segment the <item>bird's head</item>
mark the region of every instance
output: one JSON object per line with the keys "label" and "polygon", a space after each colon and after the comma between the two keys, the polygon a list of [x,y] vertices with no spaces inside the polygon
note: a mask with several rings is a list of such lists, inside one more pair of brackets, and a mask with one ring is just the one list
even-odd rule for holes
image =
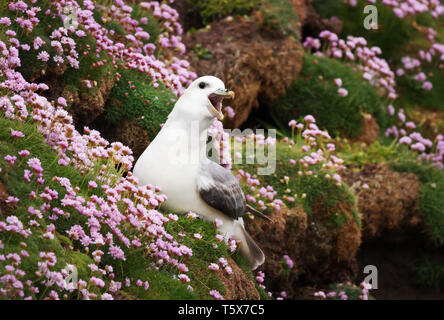
{"label": "bird's head", "polygon": [[174,109],[178,108],[181,114],[189,117],[194,120],[206,120],[211,121],[215,116],[220,120],[223,120],[222,105],[223,98],[234,98],[234,92],[226,89],[224,83],[219,78],[212,76],[205,76],[197,79],[186,89],[176,105]]}

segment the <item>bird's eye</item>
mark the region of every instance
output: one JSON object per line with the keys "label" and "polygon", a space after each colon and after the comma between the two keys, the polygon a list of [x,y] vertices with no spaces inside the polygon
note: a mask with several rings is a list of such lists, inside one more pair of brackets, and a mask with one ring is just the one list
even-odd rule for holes
{"label": "bird's eye", "polygon": [[204,82],[200,82],[199,84],[199,88],[204,89],[206,87],[206,83]]}

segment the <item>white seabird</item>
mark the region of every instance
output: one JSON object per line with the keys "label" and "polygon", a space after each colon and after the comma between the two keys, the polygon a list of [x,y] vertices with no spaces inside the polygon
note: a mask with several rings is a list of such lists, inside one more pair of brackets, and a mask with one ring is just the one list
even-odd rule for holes
{"label": "white seabird", "polygon": [[149,184],[163,188],[161,192],[167,196],[167,201],[163,204],[167,210],[179,213],[193,212],[210,222],[218,218],[224,223],[218,230],[224,237],[226,241],[231,238],[241,241],[240,250],[247,258],[254,270],[266,260],[263,252],[245,230],[242,216],[247,211],[256,211],[246,204],[244,195],[238,181],[229,170],[208,159],[206,151],[207,137],[207,129],[212,123],[215,117],[222,121],[222,100],[226,97],[234,97],[234,93],[225,89],[224,83],[218,78],[211,76],[204,76],[194,81],[184,92],[175,105],[166,122],[158,134],[136,162],[133,172],[138,179],[141,186]]}

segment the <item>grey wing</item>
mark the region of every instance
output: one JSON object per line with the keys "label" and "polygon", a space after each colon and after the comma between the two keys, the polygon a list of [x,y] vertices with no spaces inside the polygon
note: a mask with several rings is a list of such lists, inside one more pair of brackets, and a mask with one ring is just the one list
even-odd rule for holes
{"label": "grey wing", "polygon": [[199,170],[197,180],[198,191],[202,199],[210,206],[235,219],[242,217],[246,209],[245,197],[238,181],[232,174],[230,171],[222,167],[211,160],[205,159],[207,161],[202,161],[199,166]]}

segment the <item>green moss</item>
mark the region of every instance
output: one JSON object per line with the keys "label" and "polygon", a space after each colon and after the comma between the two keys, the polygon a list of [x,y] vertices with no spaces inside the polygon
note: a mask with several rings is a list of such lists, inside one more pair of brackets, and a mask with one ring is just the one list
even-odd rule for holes
{"label": "green moss", "polygon": [[160,34],[162,32],[161,27],[158,22],[156,18],[151,15],[150,11],[141,7],[140,5],[136,4],[131,6],[134,8],[130,16],[134,19],[140,20],[143,16],[148,18],[148,20],[147,24],[139,24],[140,27],[146,32],[150,34],[150,38],[148,39],[147,43],[154,43],[157,41]]}
{"label": "green moss", "polygon": [[370,4],[366,1],[358,0],[355,8],[338,1],[330,1],[314,0],[313,5],[316,10],[323,18],[338,17],[343,23],[343,27],[341,37],[343,38],[349,35],[364,37],[367,41],[369,46],[377,46],[381,48],[383,57],[392,60],[394,59],[399,60],[405,52],[406,47],[413,37],[423,36],[412,25],[413,18],[407,19],[400,19],[395,16],[392,7],[384,5],[378,0],[375,4],[378,10],[378,21],[379,29],[366,30],[363,23],[365,18],[369,14],[364,14],[364,6]]}
{"label": "green moss", "polygon": [[263,26],[272,27],[284,36],[292,36],[296,39],[299,39],[298,25],[299,19],[293,7],[292,3],[288,0],[255,0],[251,1],[245,0],[187,0],[191,6],[190,11],[197,11],[205,25],[231,15],[244,15],[249,14],[254,10],[260,12],[263,19]]}
{"label": "green moss", "polygon": [[[92,36],[88,35],[77,40],[77,45],[81,51],[85,50],[88,45],[90,54],[86,55],[87,56],[81,55],[79,58],[79,69],[68,67],[62,76],[61,79],[67,86],[72,93],[76,92],[80,94],[85,93],[89,95],[94,95],[103,82],[113,78],[115,75],[115,70],[109,60],[109,58],[105,52],[101,51],[98,57],[94,53],[97,45],[95,40]],[[96,85],[89,89],[83,81],[88,80],[92,82],[96,82]],[[109,61],[102,66],[93,67],[98,61]]]}
{"label": "green moss", "polygon": [[[126,262],[113,260],[108,254],[102,257],[101,265],[113,265],[116,281],[124,281],[128,276],[133,282],[139,279],[143,281],[148,280],[150,284],[149,290],[133,285],[123,288],[123,294],[129,298],[150,299],[211,299],[209,291],[215,289],[224,295],[225,289],[215,272],[208,270],[209,263],[217,263],[219,257],[230,257],[225,242],[218,243],[216,239],[217,230],[213,224],[200,219],[191,220],[181,216],[177,222],[170,222],[165,225],[166,229],[178,242],[191,248],[193,252],[192,257],[182,257],[178,263],[185,263],[189,269],[188,275],[191,279],[190,284],[194,290],[190,290],[175,277],[177,270],[165,265],[156,270],[151,259],[143,249],[125,249]],[[30,257],[24,260],[21,266],[31,279],[36,269],[40,251],[50,251],[55,253],[58,261],[55,270],[61,270],[68,263],[77,267],[79,279],[87,280],[92,275],[88,265],[94,263],[89,256],[79,251],[80,247],[77,241],[72,242],[65,233],[73,224],[85,225],[87,219],[69,207],[62,208],[71,214],[70,219],[60,218],[54,222],[44,218],[39,220],[41,227],[37,230],[33,229],[33,233],[25,240],[18,235],[11,235],[5,232],[0,233],[0,240],[5,244],[5,252],[20,252],[20,242],[25,241]],[[59,192],[59,199],[51,201],[52,207],[62,207],[60,202],[66,191],[51,179],[56,176],[69,178],[73,186],[80,186],[77,195],[91,195],[86,183],[94,176],[82,176],[71,166],[62,167],[57,164],[57,155],[46,144],[35,126],[29,123],[22,123],[0,117],[0,153],[14,155],[22,149],[28,149],[31,153],[30,157],[37,157],[41,160],[45,185]],[[23,171],[27,165],[19,156],[14,166],[10,167],[3,158],[0,158],[0,166],[3,170],[0,176],[0,180],[5,186],[8,193],[20,199],[14,212],[22,221],[26,221],[27,209],[31,205],[37,208],[42,204],[41,200],[29,199],[29,194],[33,189],[38,193],[36,185],[23,181]],[[57,232],[54,240],[49,240],[42,237],[48,223],[55,223]],[[234,257],[240,264],[243,270],[247,271],[249,276],[253,277],[247,261],[240,257]],[[10,139],[10,128],[22,131],[26,136],[21,139]],[[194,239],[195,232],[203,235],[201,240]],[[90,252],[100,248],[94,245],[89,245]],[[110,231],[105,225],[101,231],[105,234]],[[184,238],[178,237],[179,233],[185,234]],[[99,196],[101,188],[96,188]],[[218,244],[217,248],[213,248],[213,244]]]}
{"label": "green moss", "polygon": [[140,75],[136,71],[126,70],[121,71],[122,76],[120,80],[111,91],[109,101],[109,106],[105,111],[105,120],[112,124],[117,124],[124,118],[138,121],[148,132],[149,139],[153,139],[160,130],[160,124],[165,122],[175,103],[176,97],[170,90],[165,88],[160,82],[158,89],[154,88],[152,82],[146,79],[144,75]]}
{"label": "green moss", "polygon": [[[216,276],[214,272],[208,269],[209,263],[216,263],[220,257],[228,257],[227,247],[224,242],[220,243],[217,242],[215,237],[217,233],[215,226],[211,223],[200,219],[189,219],[180,216],[178,222],[166,224],[166,230],[176,238],[180,243],[190,247],[193,251],[193,255],[187,263],[190,271],[187,273],[191,279],[201,279],[197,281],[193,280],[192,286],[201,297],[209,298],[209,294],[210,288],[218,290],[222,294],[226,293],[221,281]],[[198,233],[202,235],[202,239],[198,240],[194,239],[194,233]],[[179,233],[187,235],[181,239],[178,236]],[[212,248],[215,243],[218,243],[218,248]]]}
{"label": "green moss", "polygon": [[[285,95],[270,105],[270,111],[281,128],[288,128],[287,124],[290,119],[297,119],[309,114],[315,117],[319,126],[326,129],[335,136],[342,134],[352,138],[358,136],[362,129],[363,113],[368,113],[374,116],[381,126],[385,125],[387,116],[383,109],[383,102],[374,88],[364,80],[359,72],[354,72],[348,66],[334,59],[316,57],[307,53],[304,57],[304,64],[300,76],[293,83]],[[334,83],[334,78],[341,78],[343,82],[343,87],[347,89],[349,93],[347,97],[342,97],[337,93],[338,88]]]}
{"label": "green moss", "polygon": [[296,39],[299,39],[299,18],[293,7],[292,3],[288,0],[259,0],[258,9],[262,14],[264,21],[264,26],[270,26],[275,29],[281,34],[285,36],[291,36]]}
{"label": "green moss", "polygon": [[[47,43],[41,50],[47,51],[50,55],[52,57],[56,55],[56,51],[51,45],[51,39],[49,38],[51,31],[63,26],[62,18],[44,14],[46,10],[51,9],[50,1],[40,1],[39,4],[41,11],[37,13],[37,17],[40,21],[29,34],[15,22],[16,13],[7,9],[7,5],[0,7],[0,16],[4,17],[5,16],[10,18],[13,23],[8,29],[11,29],[17,32],[16,38],[22,43],[28,44],[32,46],[34,39],[38,36]],[[19,53],[21,63],[21,67],[17,69],[20,71],[26,80],[33,76],[40,75],[42,70],[46,70],[48,66],[55,67],[55,62],[51,59],[46,63],[37,59],[38,52],[33,49],[26,51],[20,48]],[[2,34],[4,33],[3,30],[0,30]]]}
{"label": "green moss", "polygon": [[[339,293],[340,292],[345,292],[346,296],[347,296],[347,300],[361,300],[360,295],[361,297],[363,293],[361,288],[355,285],[349,283],[347,284],[335,284],[331,285],[327,291],[328,292],[336,292],[336,296],[332,297],[328,297],[325,299],[330,300],[340,300]],[[368,299],[371,300],[376,300],[369,293],[368,295]]]}
{"label": "green moss", "polygon": [[193,11],[197,10],[204,24],[208,24],[214,21],[219,20],[230,15],[241,15],[248,14],[255,8],[259,1],[259,0],[194,0],[187,0],[189,5],[191,6],[190,11]]}
{"label": "green moss", "polygon": [[93,260],[87,255],[78,251],[66,250],[65,253],[67,263],[71,264],[75,266],[76,266],[78,274],[78,279],[89,279],[91,275],[91,271],[88,265],[93,264],[94,264]]}
{"label": "green moss", "polygon": [[426,231],[432,241],[434,241],[436,245],[442,246],[444,243],[444,171],[426,164],[419,164],[416,162],[408,161],[397,163],[392,163],[392,168],[396,171],[413,173],[418,175],[421,183],[420,198],[420,208],[422,216],[427,227]]}
{"label": "green moss", "polygon": [[[313,172],[312,176],[298,176],[299,166],[290,164],[289,160],[293,159],[297,162],[303,155],[299,147],[296,146],[289,148],[288,144],[278,142],[276,145],[276,170],[274,174],[257,176],[262,186],[271,185],[278,194],[278,198],[282,199],[284,196],[295,197],[295,202],[283,201],[287,206],[291,208],[301,204],[309,215],[315,206],[320,207],[322,210],[330,213],[331,220],[334,226],[341,227],[351,212],[341,212],[339,204],[344,203],[348,204],[352,209],[352,214],[356,223],[360,226],[360,215],[357,209],[355,197],[347,185],[343,183],[339,187],[330,180],[324,178],[325,173],[321,174],[321,165],[315,165],[310,168]],[[234,171],[242,169],[253,174],[257,168],[256,165],[242,164],[233,166]],[[243,184],[244,193],[250,193],[250,186]],[[285,175],[290,179],[283,180]]]}
{"label": "green moss", "polygon": [[[417,57],[419,50],[429,51],[430,45],[425,33],[419,29],[431,27],[438,32],[435,42],[442,43],[444,39],[444,32],[442,26],[443,19],[435,20],[428,12],[402,19],[397,18],[393,11],[392,7],[384,5],[378,0],[375,4],[378,10],[378,18],[379,30],[368,30],[363,27],[364,18],[368,15],[363,13],[364,6],[369,5],[367,1],[359,0],[357,6],[353,7],[344,4],[340,1],[327,1],[317,0],[312,3],[317,11],[323,18],[338,17],[343,23],[342,38],[351,35],[364,37],[367,41],[369,47],[374,46],[381,47],[382,55],[389,63],[394,71],[398,67],[402,67],[401,58],[407,56]],[[414,106],[426,108],[436,108],[444,110],[442,105],[444,89],[444,74],[438,70],[435,64],[431,65],[423,64],[415,74],[396,78],[397,84],[397,91],[400,97],[398,103],[405,109]],[[421,71],[428,75],[428,79],[433,85],[433,90],[427,91],[421,88],[422,84],[413,80],[413,76]]]}
{"label": "green moss", "polygon": [[414,161],[416,159],[417,155],[405,146],[398,143],[394,140],[387,138],[381,138],[369,146],[358,143],[351,143],[347,140],[342,140],[338,138],[337,149],[337,153],[340,158],[343,159],[346,166],[351,165],[358,169],[363,167],[366,164],[390,162],[396,163],[394,162],[404,161],[407,159]]}
{"label": "green moss", "polygon": [[422,253],[414,263],[410,267],[414,281],[417,284],[421,287],[432,288],[438,291],[442,291],[444,287],[444,260],[438,255],[431,255],[427,253]]}
{"label": "green moss", "polygon": [[429,91],[422,89],[422,82],[415,81],[413,78],[416,74],[402,76],[397,78],[398,91],[400,96],[399,105],[403,106],[404,109],[408,109],[416,106],[429,109],[436,109],[444,111],[444,106],[442,102],[444,99],[444,73],[442,70],[438,70],[435,66],[430,66],[424,65],[421,69],[427,76],[427,81],[431,82],[433,86],[433,89]]}

